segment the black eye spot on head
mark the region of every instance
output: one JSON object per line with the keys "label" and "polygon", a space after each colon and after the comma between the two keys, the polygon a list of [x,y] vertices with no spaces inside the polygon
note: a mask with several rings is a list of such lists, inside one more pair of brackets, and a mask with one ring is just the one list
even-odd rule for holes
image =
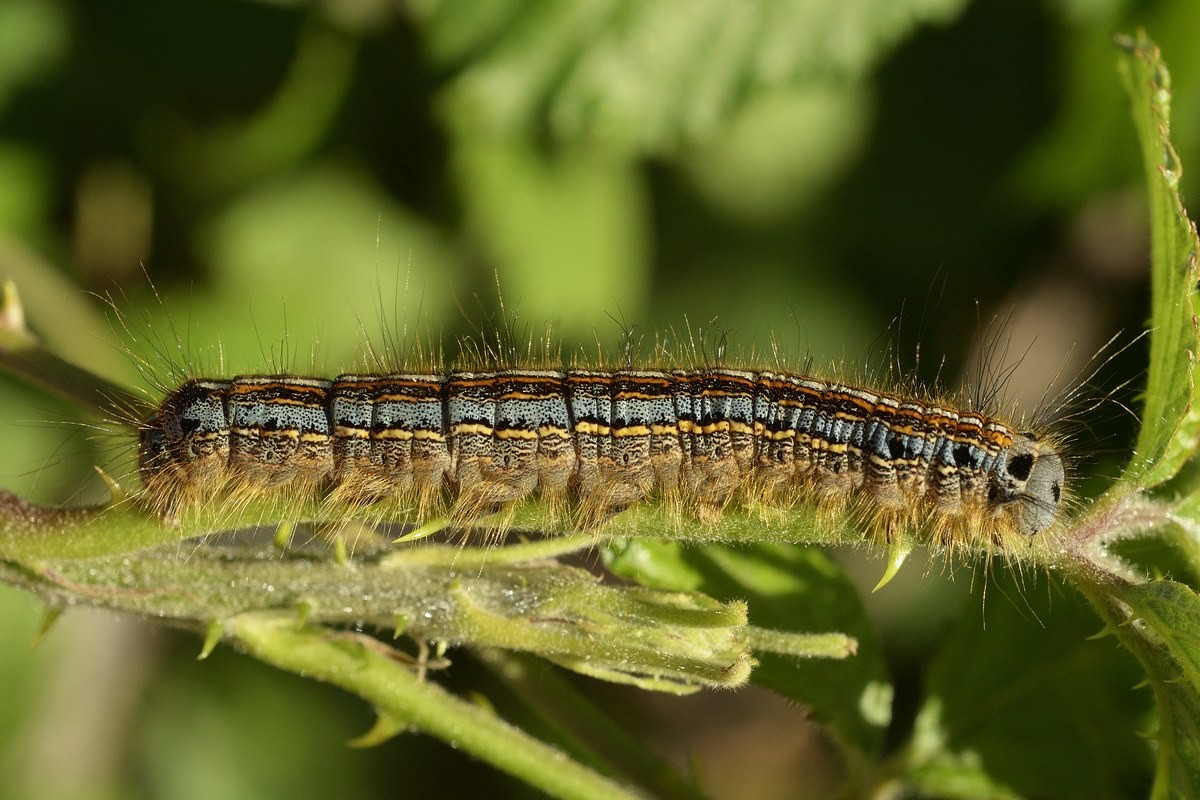
{"label": "black eye spot on head", "polygon": [[185,417],[179,418],[179,426],[183,435],[188,435],[198,430],[201,426],[201,422],[196,419]]}
{"label": "black eye spot on head", "polygon": [[1033,454],[1025,453],[1021,453],[1009,460],[1007,467],[1008,473],[1014,478],[1019,481],[1024,481],[1029,478],[1034,462]]}
{"label": "black eye spot on head", "polygon": [[1062,461],[1052,443],[1035,444],[1029,436],[1020,435],[1015,437],[1007,457],[994,475],[989,486],[989,502],[1008,506],[1007,510],[1017,530],[1027,536],[1033,536],[1052,527],[1056,523],[1060,503],[1065,493],[1065,473]]}

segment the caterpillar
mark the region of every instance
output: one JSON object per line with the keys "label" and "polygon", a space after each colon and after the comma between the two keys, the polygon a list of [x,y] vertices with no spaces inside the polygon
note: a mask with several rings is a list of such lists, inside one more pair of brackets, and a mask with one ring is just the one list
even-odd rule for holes
{"label": "caterpillar", "polygon": [[661,497],[710,524],[730,502],[863,504],[890,530],[895,525],[932,520],[945,538],[956,532],[997,542],[1010,533],[1032,538],[1054,526],[1064,502],[1066,474],[1057,442],[975,411],[781,371],[713,367],[696,369],[522,369],[341,375],[332,380],[281,374],[186,380],[139,427],[138,468],[146,493],[164,515],[218,498],[267,493],[285,499],[314,497],[357,507],[395,501],[427,514],[444,511],[461,524],[495,513],[534,495],[568,509],[574,528],[595,528],[630,505]]}

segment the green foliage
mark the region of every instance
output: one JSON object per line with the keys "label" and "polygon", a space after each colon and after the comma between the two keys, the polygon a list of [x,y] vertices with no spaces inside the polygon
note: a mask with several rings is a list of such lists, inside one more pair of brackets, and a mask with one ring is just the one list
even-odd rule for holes
{"label": "green foliage", "polygon": [[[107,12],[21,2],[0,10],[0,76],[0,104],[25,126],[0,142],[0,269],[18,279],[35,330],[77,363],[130,384],[129,366],[100,343],[98,312],[72,296],[36,250],[73,264],[77,283],[136,264],[153,217],[153,267],[168,261],[198,282],[185,300],[171,274],[155,272],[163,303],[129,289],[127,338],[168,382],[170,369],[261,370],[264,361],[302,372],[309,328],[321,330],[322,368],[347,363],[365,309],[379,308],[387,345],[403,346],[458,304],[475,320],[498,274],[510,316],[539,336],[546,322],[572,346],[645,321],[665,330],[689,310],[701,348],[747,331],[750,357],[796,363],[804,353],[772,350],[796,302],[813,351],[857,363],[882,324],[862,317],[873,304],[894,315],[898,296],[919,299],[930,280],[914,263],[972,269],[972,300],[1004,294],[1016,263],[1034,281],[1040,259],[1014,248],[1033,210],[1081,203],[1132,175],[1126,125],[1098,125],[1120,118],[1111,44],[1096,31],[1131,26],[1124,4],[1076,2],[999,16],[983,2],[817,3],[466,2],[414,0],[403,36],[380,49],[368,4],[298,14],[254,5],[229,6],[217,83],[179,68],[175,50],[212,19],[191,8],[157,8],[155,34],[139,34],[135,14],[115,20],[110,35],[138,58],[110,115],[135,132],[96,130],[103,147],[78,154],[39,131],[86,127],[48,122],[23,88],[63,66],[70,29],[91,29]],[[907,607],[905,595],[945,588],[934,568],[912,567],[873,598],[864,595],[882,567],[865,579],[814,546],[861,542],[858,526],[802,511],[774,518],[730,512],[715,529],[648,507],[625,513],[607,538],[553,535],[503,547],[417,543],[388,547],[314,508],[215,510],[177,530],[128,502],[64,513],[0,494],[0,577],[60,608],[88,605],[171,622],[242,650],[270,665],[345,689],[377,711],[377,725],[358,741],[385,751],[382,786],[445,791],[446,773],[423,788],[419,730],[557,797],[703,796],[706,779],[677,771],[633,732],[632,711],[580,674],[705,701],[700,688],[752,684],[805,707],[839,755],[828,779],[848,794],[958,797],[1200,795],[1200,598],[1186,580],[1200,573],[1194,396],[1196,233],[1182,205],[1183,161],[1196,160],[1196,48],[1180,48],[1175,89],[1155,46],[1141,34],[1118,42],[1147,191],[1153,288],[1142,427],[1127,471],[1052,540],[1037,542],[1011,572],[999,559],[975,564],[968,596]],[[220,774],[236,791],[238,754],[285,735],[289,754],[331,723],[280,682],[258,679],[248,713],[287,707],[286,732],[235,723],[204,728],[232,754]],[[0,357],[8,367],[95,407],[121,388],[55,360],[17,320],[11,296],[0,310]],[[255,538],[231,547],[208,536],[263,520],[297,524],[328,546],[276,548]],[[1061,112],[1040,108],[1026,53],[1059,52],[1070,76]],[[935,607],[951,622],[943,639],[907,645],[929,653],[906,663],[898,627],[882,625],[881,603],[924,623]],[[933,307],[926,354],[970,328],[970,301]],[[321,752],[258,784],[327,794],[332,777],[300,778],[331,759]],[[70,243],[52,224],[50,175],[68,173],[78,213]],[[378,71],[399,108],[362,107],[363,75]],[[374,129],[398,113],[384,168],[367,162]],[[553,532],[553,514],[534,505],[514,512],[521,529]],[[625,582],[602,583],[573,563],[593,544],[607,571]],[[1194,3],[1155,5],[1171,32],[1195,15]],[[370,791],[359,758],[338,754],[355,795]],[[426,82],[400,93],[383,50]],[[742,792],[772,785],[757,762],[742,766]],[[1148,578],[1118,556],[1132,543],[1166,545],[1138,559]],[[158,719],[151,762],[166,764],[170,725]],[[1055,13],[1063,49],[1037,40]],[[219,338],[230,359],[198,353],[198,341]],[[217,113],[194,99],[209,93],[233,96]],[[27,452],[43,457],[57,445],[31,436]],[[275,295],[302,311],[273,320]],[[938,45],[963,41],[948,69]],[[252,66],[282,52],[269,79]],[[32,403],[5,384],[4,406]],[[25,713],[14,704],[0,708],[4,725]],[[451,342],[453,321],[427,339]],[[27,663],[16,687],[37,684]],[[183,768],[149,773],[197,779]],[[980,71],[975,50],[996,59]]]}
{"label": "green foliage", "polygon": [[811,630],[840,631],[855,638],[855,658],[837,662],[817,660],[799,662],[782,654],[763,654],[752,676],[753,682],[807,706],[816,718],[829,725],[849,769],[851,783],[861,789],[868,783],[870,767],[881,751],[883,735],[891,719],[891,687],[873,631],[856,592],[837,565],[819,551],[763,544],[743,549],[714,544],[701,549],[681,545],[638,541],[629,543],[609,564],[616,572],[660,588],[695,591],[719,598],[741,597],[751,611],[751,620],[755,626],[783,630],[793,625],[799,608]]}
{"label": "green foliage", "polygon": [[[985,797],[1002,787],[1013,797],[1037,794],[1065,798],[1125,797],[1139,792],[1147,749],[1141,734],[1145,719],[1145,692],[1130,692],[1142,679],[1132,659],[1116,657],[1117,647],[1112,638],[1092,636],[1098,629],[1095,613],[1056,580],[1006,578],[986,587],[985,602],[975,592],[934,659],[926,683],[926,696],[918,716],[908,759],[915,784],[928,794]],[[956,792],[951,786],[976,781],[980,788]]]}
{"label": "green foliage", "polygon": [[1182,167],[1169,136],[1171,87],[1169,75],[1150,42],[1142,38],[1120,41],[1132,56],[1121,62],[1121,73],[1134,108],[1150,204],[1153,332],[1142,425],[1136,446],[1136,458],[1127,475],[1139,487],[1152,487],[1169,479],[1197,452],[1196,436],[1200,418],[1191,408],[1194,397],[1194,363],[1200,336],[1194,317],[1197,281],[1200,277],[1195,224],[1188,219],[1179,194]]}
{"label": "green foliage", "polygon": [[488,138],[526,137],[531,132],[561,141],[598,139],[619,150],[641,153],[670,151],[692,142],[706,140],[746,106],[768,94],[806,82],[859,77],[885,52],[920,24],[952,18],[962,9],[962,0],[933,0],[888,4],[791,3],[710,1],[701,3],[588,0],[567,5],[550,2],[494,4],[486,14],[464,0],[420,0],[413,5],[425,31],[433,63],[442,68],[465,65],[455,76],[446,101],[448,112]]}

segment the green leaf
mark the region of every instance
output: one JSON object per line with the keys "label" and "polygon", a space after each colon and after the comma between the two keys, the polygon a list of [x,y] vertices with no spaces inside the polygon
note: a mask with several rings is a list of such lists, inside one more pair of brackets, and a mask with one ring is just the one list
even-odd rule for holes
{"label": "green leaf", "polygon": [[815,633],[838,632],[857,639],[857,654],[842,660],[799,660],[775,654],[756,652],[761,663],[752,676],[753,682],[807,706],[815,718],[824,723],[845,758],[851,786],[862,786],[882,746],[883,735],[891,719],[891,685],[875,635],[856,590],[841,570],[824,552],[795,546],[762,544],[750,547],[711,545],[702,549],[681,547],[677,544],[639,540],[631,543],[611,563],[612,570],[660,588],[697,591],[719,598],[743,598],[749,605],[752,624],[759,628]]}
{"label": "green leaf", "polygon": [[[445,232],[396,202],[370,174],[328,162],[292,172],[276,180],[260,183],[221,210],[207,225],[203,241],[213,265],[215,294],[199,293],[179,308],[169,296],[157,328],[186,324],[185,338],[212,342],[206,331],[221,331],[222,348],[231,355],[226,370],[261,370],[267,344],[281,369],[299,372],[320,372],[350,365],[363,348],[363,332],[376,349],[413,344],[406,330],[425,337],[430,319],[443,319],[453,311],[453,283],[462,270]],[[372,367],[379,370],[398,366],[402,355],[385,353],[394,362]],[[296,308],[312,310],[311,319],[296,313]],[[277,345],[273,337],[281,331],[285,338]]]}
{"label": "green leaf", "polygon": [[1191,588],[1173,581],[1161,580],[1142,584],[1125,586],[1114,592],[1115,597],[1129,606],[1133,615],[1131,623],[1137,631],[1141,625],[1148,626],[1147,641],[1164,649],[1176,666],[1187,685],[1200,696],[1200,596]]}
{"label": "green leaf", "polygon": [[1152,289],[1150,359],[1140,433],[1136,445],[1136,454],[1126,473],[1138,487],[1153,487],[1171,478],[1200,448],[1200,415],[1192,406],[1195,390],[1194,364],[1200,341],[1194,319],[1198,276],[1197,255],[1200,250],[1195,225],[1188,217],[1178,191],[1182,168],[1169,136],[1170,100],[1170,77],[1158,50],[1142,30],[1133,36],[1117,39],[1125,54],[1118,66],[1132,105],[1132,114],[1141,147],[1150,208]]}
{"label": "green leaf", "polygon": [[647,789],[656,797],[680,800],[701,800],[704,796],[693,779],[685,779],[664,765],[660,757],[635,736],[636,731],[608,716],[597,703],[603,696],[593,699],[584,690],[588,688],[531,657],[494,648],[477,650],[476,654],[494,673],[534,714],[524,721],[525,727],[532,728],[531,722],[547,730],[542,738],[549,738],[586,764],[606,765],[609,775],[620,776]]}
{"label": "green leaf", "polygon": [[923,794],[946,798],[1013,800],[1020,797],[1013,789],[997,780],[990,774],[979,753],[971,749],[956,750],[951,746],[940,699],[932,698],[925,703],[916,719],[904,778]]}
{"label": "green leaf", "polygon": [[1064,593],[1056,581],[1048,587],[1027,585],[1031,577],[1004,575],[986,585],[986,602],[979,591],[974,592],[931,666],[922,707],[903,774],[921,792],[943,797],[1038,796],[1069,798],[1127,797],[1143,788],[1151,769],[1150,750],[1136,732],[1148,710],[1150,695],[1132,689],[1142,679],[1135,663],[1120,652],[1110,638],[1091,638],[1097,629],[1095,618],[1074,593]]}
{"label": "green leaf", "polygon": [[918,0],[845,3],[838,0],[722,0],[647,2],[636,0],[596,0],[486,4],[488,11],[477,13],[479,4],[457,0],[418,0],[412,3],[435,62],[453,72],[445,101],[483,138],[532,134],[558,141],[593,140],[627,151],[661,153],[711,136],[757,96],[805,82],[836,82],[858,77],[922,23],[950,21],[964,6],[963,0]]}
{"label": "green leaf", "polygon": [[1194,691],[1182,691],[1170,686],[1155,685],[1158,698],[1159,732],[1158,738],[1160,749],[1157,778],[1152,798],[1200,798],[1200,715],[1200,699]]}
{"label": "green leaf", "polygon": [[[1127,477],[1110,492],[1111,502],[1102,504],[1072,532],[1073,547],[1089,561],[1085,570],[1071,570],[1072,583],[1086,596],[1123,645],[1138,658],[1154,691],[1158,714],[1158,742],[1154,797],[1200,797],[1200,599],[1190,587],[1171,581],[1132,582],[1116,577],[1129,572],[1109,557],[1108,548],[1116,539],[1174,522],[1177,553],[1196,567],[1196,487],[1200,485],[1200,471],[1184,468],[1200,448],[1200,415],[1194,407],[1196,374],[1194,366],[1200,340],[1197,333],[1197,258],[1200,248],[1194,223],[1188,218],[1178,191],[1182,168],[1170,138],[1171,81],[1158,49],[1141,30],[1133,36],[1117,38],[1125,54],[1119,64],[1140,142],[1150,210],[1152,286],[1150,357],[1141,429]],[[1185,493],[1171,516],[1136,495],[1139,490],[1158,485],[1179,475],[1174,485]],[[1095,573],[1095,566],[1112,574]]]}
{"label": "green leaf", "polygon": [[1182,584],[1166,580],[1106,587],[1109,598],[1093,600],[1122,642],[1140,661],[1154,689],[1158,711],[1158,763],[1153,797],[1200,797],[1200,595]]}
{"label": "green leaf", "polygon": [[35,0],[10,0],[0,6],[0,108],[7,106],[11,98],[22,85],[58,67],[68,49],[70,23],[69,14],[56,3],[40,3]]}
{"label": "green leaf", "polygon": [[[520,327],[538,338],[549,330],[569,342],[586,342],[594,338],[593,322],[614,309],[634,320],[646,314],[645,299],[649,291],[647,199],[636,163],[628,157],[584,148],[563,148],[550,156],[524,140],[483,140],[465,124],[453,125],[455,176],[466,206],[470,229],[505,280],[500,289]],[[578,276],[602,276],[603,291],[563,290],[563,270]],[[611,331],[613,338],[621,331],[615,324]]]}

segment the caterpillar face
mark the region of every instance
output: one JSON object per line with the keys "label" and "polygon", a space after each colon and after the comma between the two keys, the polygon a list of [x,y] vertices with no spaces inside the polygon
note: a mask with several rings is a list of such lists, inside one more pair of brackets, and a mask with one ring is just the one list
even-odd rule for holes
{"label": "caterpillar face", "polygon": [[992,475],[989,499],[998,511],[1003,510],[1010,514],[1018,532],[1027,536],[1033,536],[1049,528],[1057,518],[1063,494],[1065,472],[1062,460],[1052,445],[1029,433],[1016,435],[1004,459],[998,461]]}
{"label": "caterpillar face", "polygon": [[229,386],[226,381],[190,380],[166,399],[155,416],[143,424],[139,441],[139,471],[144,485],[153,492],[168,497],[179,494],[181,487],[205,484],[224,475],[229,456],[229,432],[225,417],[224,396]]}

